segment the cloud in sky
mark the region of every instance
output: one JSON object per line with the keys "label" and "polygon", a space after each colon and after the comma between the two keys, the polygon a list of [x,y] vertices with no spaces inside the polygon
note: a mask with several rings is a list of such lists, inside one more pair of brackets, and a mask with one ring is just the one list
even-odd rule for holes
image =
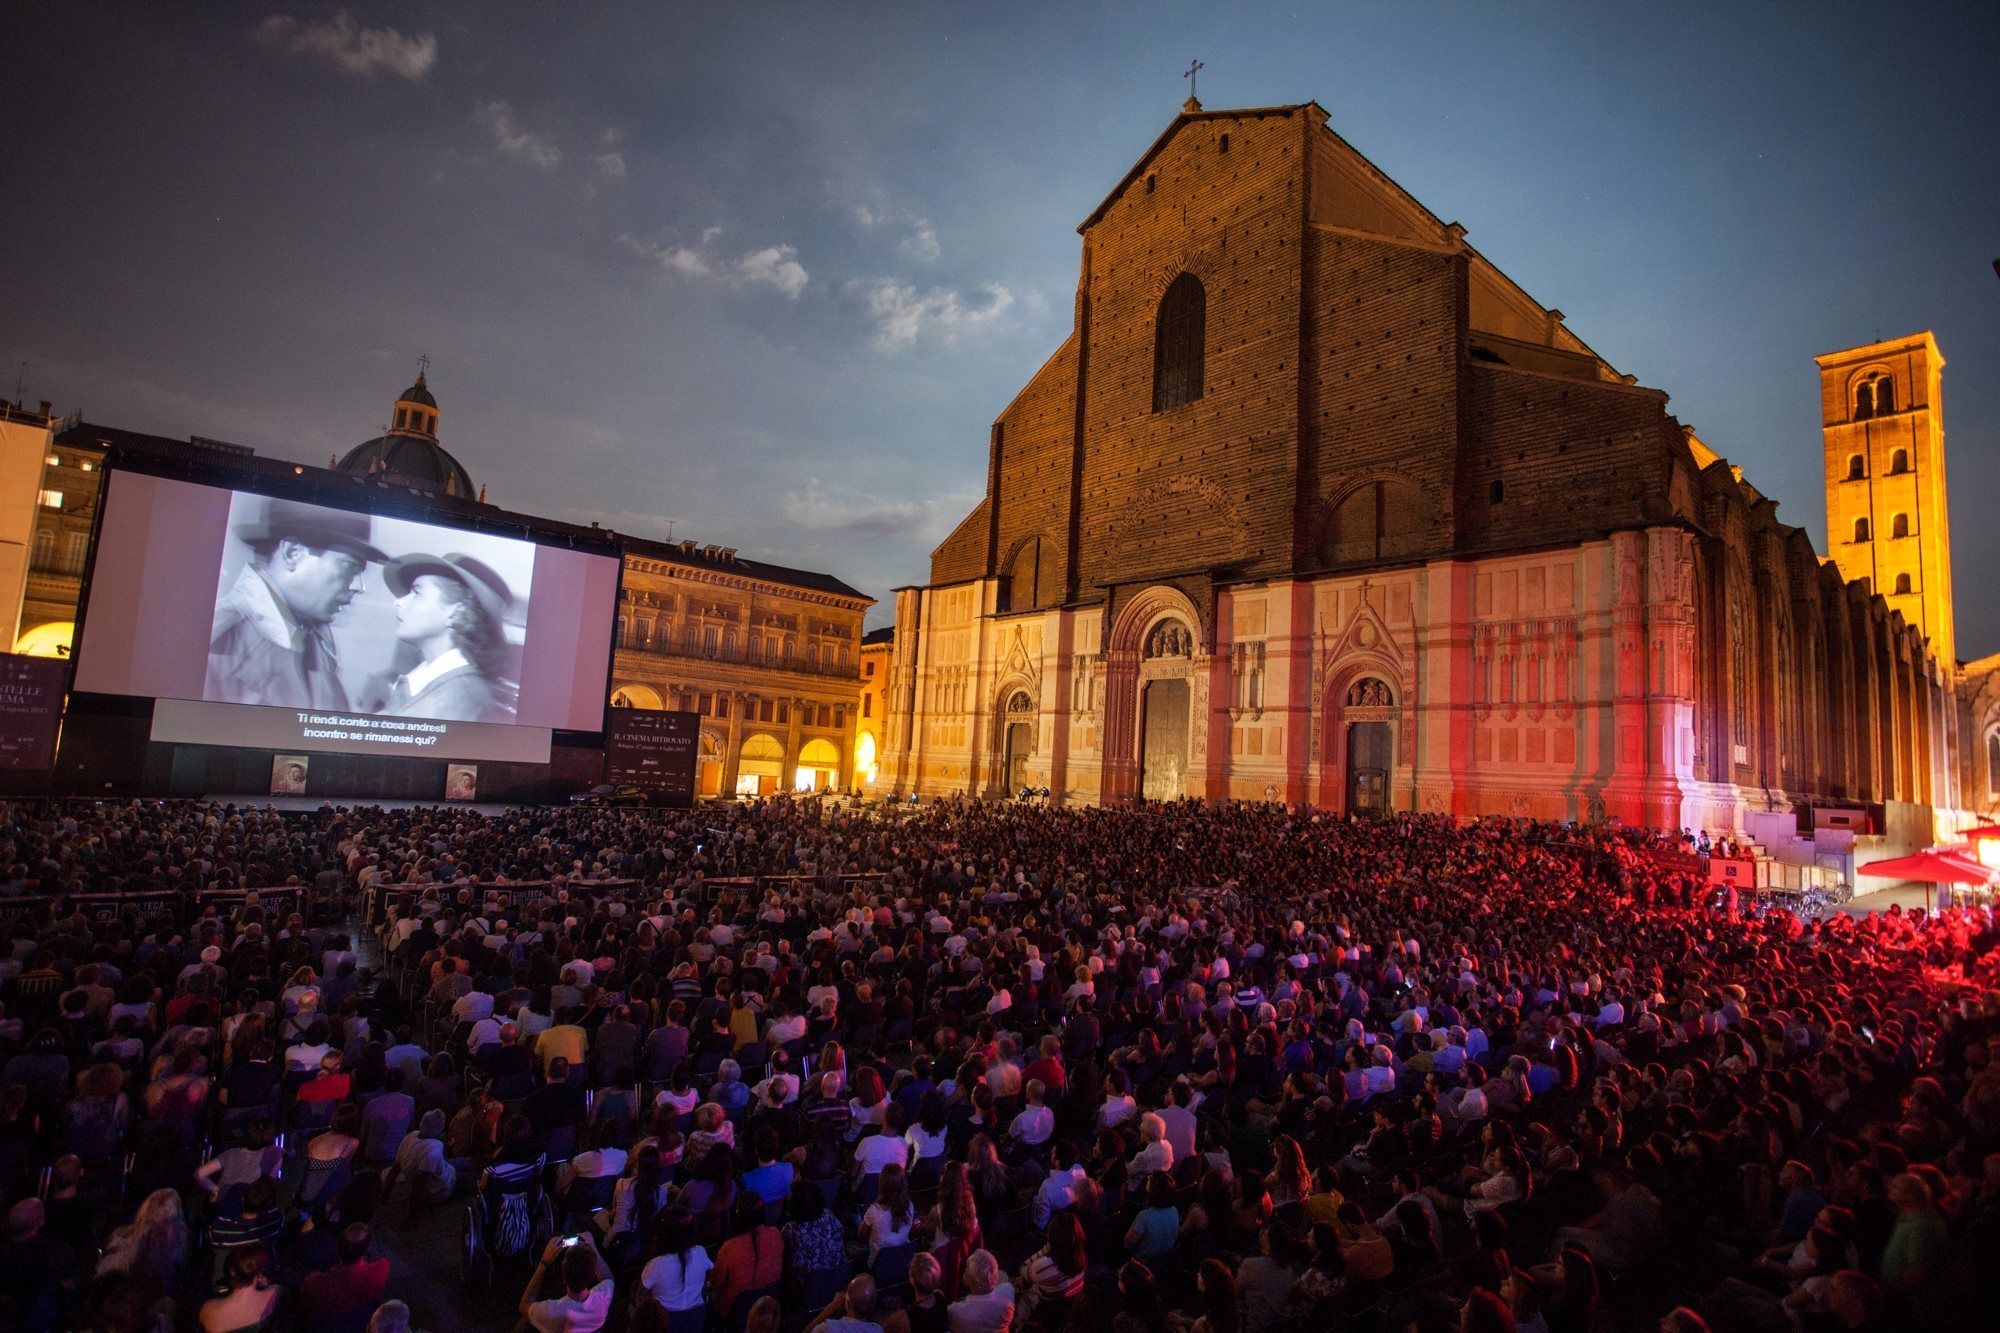
{"label": "cloud in sky", "polygon": [[349,75],[368,79],[383,72],[411,80],[421,79],[434,66],[438,51],[437,38],[429,32],[406,37],[395,28],[363,28],[345,11],[341,11],[328,21],[303,23],[288,15],[272,15],[256,28],[256,38],[266,45],[293,55],[320,60]]}
{"label": "cloud in sky", "polygon": [[961,336],[990,327],[1015,303],[1010,290],[996,283],[983,283],[972,300],[963,299],[956,289],[940,286],[923,291],[888,277],[849,282],[844,290],[861,302],[875,328],[874,341],[878,347],[887,350],[910,347],[926,336],[949,342]]}
{"label": "cloud in sky", "polygon": [[941,245],[935,229],[928,219],[883,205],[860,204],[852,207],[850,212],[856,223],[865,230],[894,226],[907,228],[907,232],[897,244],[898,252],[906,257],[927,263],[935,263],[941,256]]}
{"label": "cloud in sky", "polygon": [[932,542],[942,539],[977,501],[978,497],[962,495],[936,495],[913,500],[885,502],[878,496],[846,486],[829,486],[817,477],[810,477],[804,490],[787,492],[781,506],[782,517],[791,524],[810,531],[861,536],[914,538]]}
{"label": "cloud in sky", "polygon": [[731,284],[769,286],[793,301],[802,296],[811,280],[808,272],[798,259],[795,245],[777,244],[746,252],[733,261],[720,254],[715,243],[722,234],[721,226],[706,227],[696,244],[660,244],[625,235],[619,240],[627,249],[654,262],[667,271],[688,278],[716,278]]}
{"label": "cloud in sky", "polygon": [[613,127],[603,130],[599,140],[602,149],[592,158],[599,175],[607,178],[622,179],[628,175],[627,164],[622,148],[625,138],[624,132],[620,129]]}
{"label": "cloud in sky", "polygon": [[738,262],[737,271],[746,282],[771,286],[790,299],[796,300],[801,296],[809,282],[807,270],[798,262],[796,248],[790,245],[777,245],[748,253]]}
{"label": "cloud in sky", "polygon": [[519,123],[511,107],[503,100],[496,99],[479,105],[476,109],[477,118],[492,132],[496,149],[504,154],[533,167],[546,170],[558,166],[562,160],[562,152],[552,137],[525,129]]}

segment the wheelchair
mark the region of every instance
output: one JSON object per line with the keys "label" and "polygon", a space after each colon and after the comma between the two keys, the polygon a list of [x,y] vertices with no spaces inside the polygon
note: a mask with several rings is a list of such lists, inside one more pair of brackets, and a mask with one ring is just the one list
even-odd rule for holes
{"label": "wheelchair", "polygon": [[546,1158],[538,1157],[531,1162],[488,1166],[481,1174],[474,1197],[465,1211],[460,1260],[460,1278],[467,1286],[480,1287],[490,1282],[497,1262],[533,1261],[556,1231],[553,1202],[544,1180]]}

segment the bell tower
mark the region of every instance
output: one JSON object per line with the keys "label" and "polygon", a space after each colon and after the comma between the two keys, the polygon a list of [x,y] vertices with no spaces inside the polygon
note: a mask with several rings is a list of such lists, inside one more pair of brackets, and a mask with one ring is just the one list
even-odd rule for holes
{"label": "bell tower", "polygon": [[1821,377],[1823,439],[1829,550],[1844,579],[1864,579],[1927,638],[1932,656],[1948,670],[1956,665],[1941,394],[1943,358],[1931,332],[1927,331],[1815,357]]}

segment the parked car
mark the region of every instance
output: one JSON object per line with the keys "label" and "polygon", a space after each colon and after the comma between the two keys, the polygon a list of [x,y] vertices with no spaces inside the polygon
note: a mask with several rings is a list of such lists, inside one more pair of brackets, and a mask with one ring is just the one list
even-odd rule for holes
{"label": "parked car", "polygon": [[576,793],[569,798],[571,803],[586,806],[615,807],[640,807],[650,804],[650,793],[645,789],[634,785],[600,784],[585,791]]}

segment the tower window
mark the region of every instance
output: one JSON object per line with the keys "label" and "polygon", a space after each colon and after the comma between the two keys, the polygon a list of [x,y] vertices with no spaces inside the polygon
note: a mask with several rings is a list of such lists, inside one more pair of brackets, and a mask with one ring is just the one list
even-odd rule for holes
{"label": "tower window", "polygon": [[1154,411],[1162,411],[1202,398],[1204,390],[1205,322],[1205,288],[1192,273],[1182,273],[1168,288],[1160,304],[1156,324]]}
{"label": "tower window", "polygon": [[1892,538],[1904,538],[1910,535],[1908,514],[1898,513],[1892,516]]}
{"label": "tower window", "polygon": [[1864,421],[1875,416],[1875,403],[1873,381],[1864,381],[1857,387],[1853,420]]}
{"label": "tower window", "polygon": [[1896,410],[1893,380],[1885,376],[1874,380],[1875,415],[1880,416],[1892,413]]}
{"label": "tower window", "polygon": [[1912,583],[1911,576],[1907,573],[1900,573],[1895,576],[1894,587],[1894,593],[1900,595],[1912,593]]}
{"label": "tower window", "polygon": [[1890,470],[1891,475],[1904,474],[1910,471],[1909,455],[1906,449],[1898,449],[1893,452]]}
{"label": "tower window", "polygon": [[408,418],[409,414],[407,409],[399,408],[396,411],[396,426],[398,429],[405,428],[408,424]]}
{"label": "tower window", "polygon": [[1868,518],[1862,517],[1856,519],[1854,523],[1854,542],[1859,543],[1871,541],[1871,530]]}
{"label": "tower window", "polygon": [[1851,481],[1865,479],[1866,475],[1866,465],[1863,455],[1857,454],[1850,457],[1848,468],[1847,479]]}

